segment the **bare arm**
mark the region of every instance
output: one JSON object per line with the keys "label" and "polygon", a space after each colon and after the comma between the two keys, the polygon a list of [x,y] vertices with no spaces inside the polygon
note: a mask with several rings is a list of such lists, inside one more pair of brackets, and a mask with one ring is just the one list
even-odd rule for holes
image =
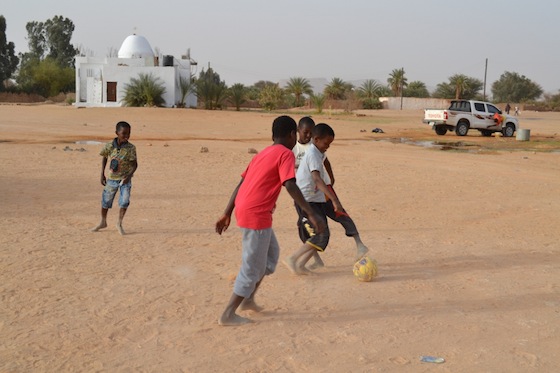
{"label": "bare arm", "polygon": [[285,182],[284,186],[290,195],[299,206],[305,211],[311,222],[316,229],[317,233],[320,233],[324,231],[326,227],[324,223],[316,214],[309,204],[305,199],[302,194],[294,179],[290,179]]}
{"label": "bare arm", "polygon": [[334,208],[335,211],[344,211],[344,210],[337,196],[333,192],[330,188],[327,187],[320,175],[320,171],[312,171],[312,177],[319,190],[320,190],[332,201]]}
{"label": "bare arm", "polygon": [[103,157],[102,159],[101,172],[101,178],[100,176],[101,183],[104,187],[106,184],[105,170],[108,160],[108,158],[107,157]]}
{"label": "bare arm", "polygon": [[242,179],[234,190],[232,194],[224,212],[217,222],[216,221],[215,230],[220,235],[225,231],[226,231],[230,224],[231,220],[231,215],[233,212],[235,205],[235,200],[239,189],[244,179]]}
{"label": "bare arm", "polygon": [[324,166],[331,180],[331,185],[334,185],[335,180],[331,164],[328,158],[325,158],[324,162]]}

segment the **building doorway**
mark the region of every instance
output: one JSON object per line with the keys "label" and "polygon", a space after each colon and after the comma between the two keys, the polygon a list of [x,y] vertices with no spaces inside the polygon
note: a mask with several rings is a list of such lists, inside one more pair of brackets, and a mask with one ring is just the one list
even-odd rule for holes
{"label": "building doorway", "polygon": [[107,101],[110,102],[116,102],[117,100],[117,82],[107,82]]}

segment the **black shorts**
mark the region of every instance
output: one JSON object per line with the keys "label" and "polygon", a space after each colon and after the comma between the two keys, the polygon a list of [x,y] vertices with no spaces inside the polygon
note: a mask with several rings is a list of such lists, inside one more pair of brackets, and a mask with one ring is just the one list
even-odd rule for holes
{"label": "black shorts", "polygon": [[313,247],[317,250],[321,252],[325,250],[328,244],[330,236],[327,219],[327,203],[321,203],[309,202],[310,205],[325,225],[325,230],[321,233],[316,233],[315,229],[309,220],[307,215],[296,203],[296,210],[298,214],[298,230],[301,241]]}

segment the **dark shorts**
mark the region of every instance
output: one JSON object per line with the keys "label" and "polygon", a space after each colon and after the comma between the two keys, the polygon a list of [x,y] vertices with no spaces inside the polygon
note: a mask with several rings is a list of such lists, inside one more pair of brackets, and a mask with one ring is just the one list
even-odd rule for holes
{"label": "dark shorts", "polygon": [[313,247],[317,250],[321,252],[325,250],[328,244],[330,236],[330,232],[328,226],[327,218],[326,203],[319,203],[309,202],[310,205],[325,225],[325,230],[321,233],[317,234],[314,228],[308,218],[306,213],[296,204],[296,210],[298,213],[298,230],[301,241]]}
{"label": "dark shorts", "polygon": [[[339,223],[344,227],[346,236],[350,237],[358,234],[357,228],[351,217],[350,217],[346,211],[342,212],[337,212],[334,210],[334,206],[331,200],[326,201],[326,215],[331,219]],[[331,189],[332,193],[336,195],[334,190],[331,185],[327,186]]]}

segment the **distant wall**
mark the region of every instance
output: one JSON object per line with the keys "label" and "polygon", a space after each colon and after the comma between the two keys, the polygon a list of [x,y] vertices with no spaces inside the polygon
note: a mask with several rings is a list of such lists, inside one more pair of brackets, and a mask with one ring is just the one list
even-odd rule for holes
{"label": "distant wall", "polygon": [[[427,98],[422,98],[402,97],[402,109],[423,109],[427,108],[444,109],[448,108],[451,100],[447,99]],[[401,109],[401,97],[380,97],[379,99],[382,103],[384,109],[397,110]]]}

